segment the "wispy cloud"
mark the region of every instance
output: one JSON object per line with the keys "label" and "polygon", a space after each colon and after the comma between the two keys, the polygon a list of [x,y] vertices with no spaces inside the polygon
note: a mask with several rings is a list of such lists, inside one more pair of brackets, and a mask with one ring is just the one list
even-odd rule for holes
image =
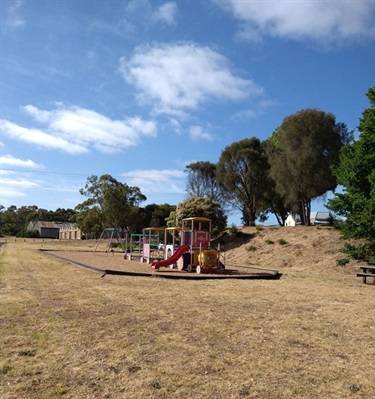
{"label": "wispy cloud", "polygon": [[16,158],[11,155],[7,154],[7,155],[0,156],[0,167],[19,167],[35,169],[39,168],[43,168],[43,166],[29,159],[28,160],[24,160],[17,158]]}
{"label": "wispy cloud", "polygon": [[21,16],[20,10],[22,5],[22,1],[20,0],[13,0],[8,10],[7,17],[6,15],[5,23],[9,28],[14,29],[22,27],[25,25],[25,21]]}
{"label": "wispy cloud", "polygon": [[268,100],[261,100],[257,105],[252,108],[242,110],[236,113],[233,117],[233,119],[238,120],[243,120],[252,119],[260,116],[261,115],[265,114],[270,108],[278,106],[280,104],[276,101]]}
{"label": "wispy cloud", "polygon": [[176,23],[175,19],[178,10],[177,6],[175,2],[168,2],[163,4],[154,12],[153,16],[156,21],[159,21],[164,23],[168,25],[175,25]]}
{"label": "wispy cloud", "polygon": [[[154,169],[149,169],[141,170],[139,169],[121,174],[126,178],[127,185],[139,187],[142,193],[153,196],[158,195],[168,197],[168,195],[177,195],[182,196],[185,192],[185,180],[186,176],[182,170],[174,169],[164,169],[160,170]],[[170,201],[171,204],[173,201]]]}
{"label": "wispy cloud", "polygon": [[210,133],[205,130],[200,126],[195,125],[190,127],[190,136],[193,141],[199,141],[204,140],[211,141],[214,139],[214,135]]}
{"label": "wispy cloud", "polygon": [[13,201],[13,199],[17,199],[22,198],[27,196],[27,190],[32,189],[38,188],[39,186],[38,182],[31,180],[26,177],[9,170],[0,169],[0,192],[1,206],[10,205],[9,201]]}
{"label": "wispy cloud", "polygon": [[232,0],[214,0],[241,22],[240,37],[251,40],[260,40],[262,36],[271,36],[299,40],[311,39],[318,42],[329,43],[351,39],[374,37],[375,29],[375,2],[366,0],[356,0],[326,1],[304,0],[296,1],[286,0],[254,1]]}
{"label": "wispy cloud", "polygon": [[157,113],[165,113],[178,116],[188,111],[195,110],[210,101],[238,101],[250,96],[257,96],[263,93],[263,89],[251,80],[245,79],[235,74],[229,62],[224,56],[209,48],[192,43],[179,43],[177,44],[160,44],[153,46],[142,46],[137,48],[129,60],[122,58],[120,62],[120,71],[127,82],[135,86],[138,91],[137,99],[140,103],[152,105]]}
{"label": "wispy cloud", "polygon": [[92,148],[103,153],[111,153],[120,152],[129,147],[137,145],[143,136],[156,137],[157,127],[155,121],[149,121],[136,117],[128,118],[124,120],[113,120],[94,111],[77,107],[66,107],[62,105],[51,111],[41,110],[32,105],[27,105],[22,109],[38,123],[44,125],[42,128],[20,126],[7,120],[0,120],[0,131],[10,138],[48,149],[59,150],[74,155],[89,152]]}
{"label": "wispy cloud", "polygon": [[174,2],[166,2],[157,7],[154,7],[154,2],[147,0],[130,0],[125,4],[123,23],[124,29],[128,32],[135,32],[141,27],[145,29],[149,29],[158,24],[164,24],[170,26],[176,25],[176,17],[178,10],[177,4]]}

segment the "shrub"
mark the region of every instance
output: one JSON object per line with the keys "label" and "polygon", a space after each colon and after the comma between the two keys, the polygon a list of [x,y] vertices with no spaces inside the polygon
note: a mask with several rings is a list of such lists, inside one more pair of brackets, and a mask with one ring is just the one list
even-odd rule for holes
{"label": "shrub", "polygon": [[11,372],[12,367],[9,365],[5,365],[1,368],[0,369],[0,375],[4,375],[8,373],[10,370]]}
{"label": "shrub", "polygon": [[22,230],[16,234],[16,237],[33,238],[40,238],[40,235],[38,230]]}
{"label": "shrub", "polygon": [[274,244],[274,241],[269,239],[268,238],[265,242],[267,243],[265,244]]}
{"label": "shrub", "polygon": [[336,262],[337,266],[339,266],[343,267],[351,261],[347,258],[339,258],[341,259],[337,259]]}
{"label": "shrub", "polygon": [[371,264],[375,264],[375,246],[368,244],[358,244],[354,245],[354,244],[345,243],[343,248],[340,251],[350,256],[352,259],[365,261]]}
{"label": "shrub", "polygon": [[285,239],[281,238],[282,239],[278,239],[277,241],[280,245],[284,245],[288,243],[287,242]]}
{"label": "shrub", "polygon": [[256,226],[256,230],[259,231],[263,231],[264,229],[264,227],[262,226]]}
{"label": "shrub", "polygon": [[30,357],[36,356],[34,355],[36,354],[35,350],[22,350],[18,352],[19,356]]}
{"label": "shrub", "polygon": [[232,235],[236,235],[238,232],[238,227],[233,223],[229,229],[229,231]]}
{"label": "shrub", "polygon": [[252,252],[256,250],[256,247],[253,245],[248,245],[246,248],[247,251]]}

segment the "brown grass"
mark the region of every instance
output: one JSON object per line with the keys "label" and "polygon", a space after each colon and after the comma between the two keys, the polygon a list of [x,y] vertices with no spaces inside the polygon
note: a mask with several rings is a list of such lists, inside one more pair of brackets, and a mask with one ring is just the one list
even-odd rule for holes
{"label": "brown grass", "polygon": [[[221,398],[317,399],[375,398],[374,374],[375,290],[373,285],[365,285],[355,275],[358,266],[352,262],[344,267],[336,266],[336,260],[345,256],[337,251],[343,244],[335,230],[299,227],[263,230],[245,229],[239,238],[226,237],[221,240],[229,263],[277,269],[284,274],[280,280],[223,280],[192,281],[134,277],[108,276],[101,278],[99,274],[68,262],[50,257],[36,249],[93,249],[94,243],[11,239],[2,249],[0,269],[0,395],[1,399],[108,398]],[[112,257],[101,256],[104,269],[109,267]],[[246,249],[250,244],[256,248],[253,252]],[[279,245],[278,239],[284,239],[287,244]]]}

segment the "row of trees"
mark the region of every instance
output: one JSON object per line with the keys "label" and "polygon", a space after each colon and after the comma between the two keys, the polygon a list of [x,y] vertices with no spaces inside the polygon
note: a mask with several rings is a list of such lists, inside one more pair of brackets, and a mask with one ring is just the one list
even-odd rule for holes
{"label": "row of trees", "polygon": [[338,183],[347,190],[337,195],[328,205],[333,212],[347,218],[343,228],[347,236],[351,234],[358,238],[365,238],[371,241],[371,237],[375,237],[375,187],[375,150],[374,146],[375,134],[375,87],[367,92],[372,107],[364,111],[359,127],[361,134],[358,141],[353,141],[353,132],[348,130],[345,124],[336,122],[335,115],[315,109],[306,109],[287,117],[268,139],[262,142],[256,137],[248,138],[234,143],[224,148],[217,164],[206,161],[192,163],[186,167],[187,175],[187,200],[177,206],[167,204],[140,206],[146,199],[138,187],[131,187],[107,174],[100,176],[89,176],[80,193],[87,198],[73,210],[59,209],[53,212],[31,207],[0,209],[1,227],[3,234],[12,234],[32,220],[76,221],[84,232],[99,232],[105,227],[116,227],[124,231],[139,231],[143,228],[151,226],[179,225],[182,218],[197,215],[210,217],[219,231],[225,228],[228,213],[235,209],[240,211],[244,224],[255,225],[256,220],[265,221],[270,213],[275,215],[280,225],[283,225],[288,212],[299,213],[303,224],[310,224],[311,201],[336,188]]}
{"label": "row of trees", "polygon": [[[304,224],[310,224],[311,201],[336,187],[336,178],[332,172],[332,168],[338,166],[341,147],[351,141],[353,136],[343,123],[337,123],[333,114],[314,109],[307,109],[285,118],[282,124],[269,139],[263,142],[255,137],[236,142],[224,149],[217,164],[206,161],[195,162],[187,166],[187,200],[178,206],[176,210],[165,205],[163,210],[171,212],[167,216],[169,225],[180,225],[182,217],[199,215],[213,218],[218,229],[225,228],[226,215],[235,208],[241,212],[244,225],[255,225],[257,219],[264,221],[269,213],[274,213],[280,225],[284,224],[288,211],[299,213]],[[123,231],[140,229],[142,222],[151,220],[143,217],[140,205],[146,198],[137,187],[131,187],[124,183],[119,182],[110,175],[89,177],[84,188],[79,192],[88,198],[75,208],[78,212],[77,220],[83,231],[93,231],[105,226],[115,226]]]}
{"label": "row of trees", "polygon": [[22,206],[18,208],[13,205],[7,208],[1,205],[0,206],[0,236],[15,236],[23,233],[30,221],[40,220],[43,221],[75,221],[76,210],[59,208],[55,211],[52,211],[40,208],[34,205],[32,206]]}
{"label": "row of trees", "polygon": [[235,208],[241,212],[243,222],[247,225],[254,225],[257,219],[264,221],[269,213],[273,213],[280,225],[283,225],[288,212],[292,211],[299,214],[304,225],[310,224],[311,201],[336,188],[337,180],[332,170],[339,164],[340,149],[353,140],[353,133],[342,123],[337,123],[333,114],[314,109],[307,109],[285,118],[282,124],[267,141],[262,142],[256,137],[242,140],[234,143],[224,149],[217,164],[206,162],[196,162],[187,166],[188,174],[187,192],[189,196],[205,196],[224,205],[225,209]]}

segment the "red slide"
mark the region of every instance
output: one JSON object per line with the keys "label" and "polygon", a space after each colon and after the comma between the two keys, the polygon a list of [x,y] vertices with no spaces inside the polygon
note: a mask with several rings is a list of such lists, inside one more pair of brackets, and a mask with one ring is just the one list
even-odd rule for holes
{"label": "red slide", "polygon": [[173,255],[168,258],[164,260],[158,261],[153,262],[151,266],[154,269],[159,269],[159,268],[164,266],[168,266],[176,262],[190,247],[190,246],[186,244],[177,248]]}

